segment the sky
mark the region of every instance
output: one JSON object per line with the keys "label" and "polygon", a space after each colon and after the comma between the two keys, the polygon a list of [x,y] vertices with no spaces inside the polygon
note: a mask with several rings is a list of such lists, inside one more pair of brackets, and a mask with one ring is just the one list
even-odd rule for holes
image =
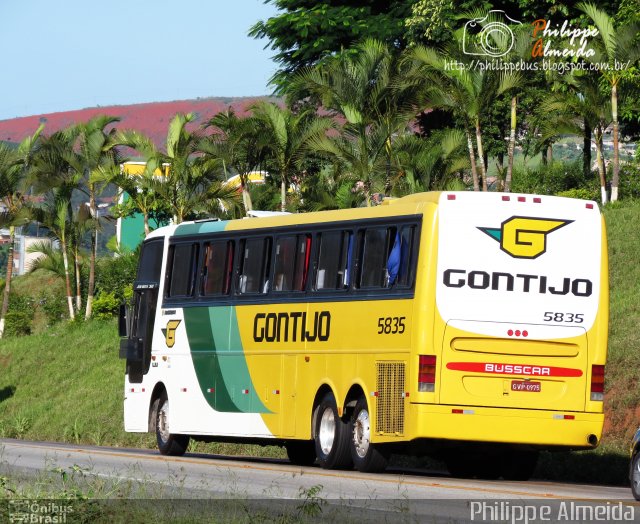
{"label": "sky", "polygon": [[266,95],[272,91],[267,82],[277,69],[271,58],[276,52],[264,48],[268,41],[251,39],[246,33],[253,24],[276,14],[276,9],[262,0],[109,0],[102,2],[87,0],[0,0],[0,120],[91,107],[189,99],[200,97]]}

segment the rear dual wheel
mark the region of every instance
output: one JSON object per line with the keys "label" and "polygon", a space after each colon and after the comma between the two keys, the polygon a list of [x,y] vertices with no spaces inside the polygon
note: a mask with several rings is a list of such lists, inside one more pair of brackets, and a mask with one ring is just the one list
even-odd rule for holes
{"label": "rear dual wheel", "polygon": [[372,425],[366,400],[361,397],[357,402],[356,406],[351,418],[350,429],[351,427],[350,450],[354,466],[361,472],[378,472],[382,471],[386,468],[388,461],[388,454],[384,452],[380,446],[371,443],[371,429]]}
{"label": "rear dual wheel", "polygon": [[345,469],[351,467],[352,462],[349,447],[349,425],[342,420],[339,416],[335,399],[332,393],[328,393],[323,398],[318,405],[315,418],[314,439],[316,456],[321,467],[327,469]]}

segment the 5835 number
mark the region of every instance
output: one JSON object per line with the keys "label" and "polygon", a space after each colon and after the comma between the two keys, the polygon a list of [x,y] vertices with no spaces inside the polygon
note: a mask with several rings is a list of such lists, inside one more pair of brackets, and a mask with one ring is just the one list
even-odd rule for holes
{"label": "5835 number", "polygon": [[569,313],[557,312],[544,312],[544,322],[567,323],[582,323],[584,320],[584,314]]}
{"label": "5835 number", "polygon": [[401,317],[380,317],[378,320],[378,334],[400,334],[404,333],[405,329],[405,318],[407,318],[403,316]]}

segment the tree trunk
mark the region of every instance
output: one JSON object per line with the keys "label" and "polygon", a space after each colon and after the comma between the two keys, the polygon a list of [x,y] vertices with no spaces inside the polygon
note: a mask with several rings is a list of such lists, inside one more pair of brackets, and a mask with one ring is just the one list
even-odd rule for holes
{"label": "tree trunk", "polygon": [[604,160],[602,149],[603,137],[603,131],[605,130],[600,129],[595,132],[596,151],[596,155],[598,170],[600,178],[601,192],[601,200],[603,205],[607,203],[606,175]]}
{"label": "tree trunk", "polygon": [[148,212],[145,212],[143,215],[144,227],[145,238],[149,235],[150,231],[149,224],[149,217]]}
{"label": "tree trunk", "polygon": [[591,165],[592,161],[591,154],[591,150],[592,130],[589,123],[585,117],[584,122],[583,152],[583,174],[585,179],[589,179],[591,175]]}
{"label": "tree trunk", "polygon": [[61,241],[61,245],[63,260],[65,275],[65,282],[66,288],[67,300],[69,311],[70,319],[73,320],[75,319],[75,311],[73,305],[73,299],[71,286],[69,265],[66,242],[64,237],[60,239]]}
{"label": "tree trunk", "polygon": [[487,169],[483,150],[482,141],[481,131],[479,118],[476,118],[475,128],[476,132],[476,137],[478,152],[478,156],[481,162],[482,186],[483,191],[488,191],[487,174]]}
{"label": "tree trunk", "polygon": [[1,310],[0,311],[0,339],[2,338],[5,326],[5,319],[9,304],[9,298],[13,268],[14,251],[15,231],[15,226],[9,226],[9,248],[7,260],[6,280]]}
{"label": "tree trunk", "polygon": [[472,140],[471,133],[467,130],[466,135],[467,133],[467,140],[472,176],[474,191],[480,191],[479,184],[476,162],[475,153]]}
{"label": "tree trunk", "polygon": [[87,300],[85,312],[85,319],[89,319],[92,314],[92,307],[95,283],[95,269],[97,249],[97,238],[98,218],[95,197],[95,192],[93,184],[90,184],[89,192],[90,200],[90,208],[93,222],[93,228],[91,238],[91,248],[90,259],[89,276],[87,294]]}
{"label": "tree trunk", "polygon": [[81,288],[81,278],[79,258],[79,252],[77,242],[74,248],[74,262],[76,282],[76,309],[80,315],[82,305]]}
{"label": "tree trunk", "polygon": [[286,178],[283,173],[282,177],[281,186],[281,211],[284,212],[286,211]]}
{"label": "tree trunk", "polygon": [[617,201],[618,197],[619,177],[619,135],[618,112],[617,108],[618,104],[617,89],[617,83],[614,82],[612,86],[611,102],[613,125],[613,171],[611,189],[611,201]]}
{"label": "tree trunk", "polygon": [[553,152],[552,145],[550,142],[547,146],[546,157],[546,161],[547,165],[551,165],[553,162]]}
{"label": "tree trunk", "polygon": [[508,148],[508,160],[507,171],[505,179],[504,190],[506,192],[510,192],[512,179],[515,145],[516,123],[516,117],[517,99],[514,95],[511,100],[511,113],[510,134]]}

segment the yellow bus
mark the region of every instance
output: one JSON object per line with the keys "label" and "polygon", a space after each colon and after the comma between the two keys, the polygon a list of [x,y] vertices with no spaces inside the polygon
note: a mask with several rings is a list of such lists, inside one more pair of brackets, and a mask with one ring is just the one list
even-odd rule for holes
{"label": "yellow bus", "polygon": [[183,455],[190,439],[283,445],[294,464],[376,471],[385,469],[390,452],[436,455],[445,461],[452,475],[524,479],[532,474],[539,450],[596,448],[601,438],[608,323],[608,263],[604,221],[595,202],[557,197],[498,193],[436,192],[410,195],[375,207],[224,221],[196,221],[160,228],[149,235],[143,245],[131,308],[121,315],[121,357],[126,359],[124,421],[126,432],[155,432],[161,454]]}

